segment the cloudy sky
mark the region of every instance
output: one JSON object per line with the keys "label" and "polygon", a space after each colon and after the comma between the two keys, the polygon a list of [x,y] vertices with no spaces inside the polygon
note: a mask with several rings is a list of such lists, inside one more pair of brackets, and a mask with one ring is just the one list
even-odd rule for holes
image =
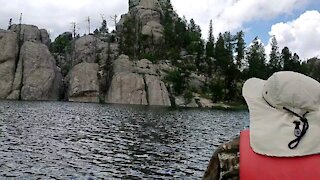
{"label": "cloudy sky", "polygon": [[[213,28],[216,35],[220,32],[229,31],[234,33],[242,29],[245,33],[246,44],[249,44],[255,36],[258,36],[266,46],[267,52],[269,48],[268,43],[271,36],[275,35],[279,43],[280,48],[288,46],[292,52],[297,52],[303,60],[304,59],[320,55],[320,0],[171,0],[175,9],[182,18],[183,14],[187,19],[194,18],[196,23],[200,25],[203,33],[203,38],[207,39],[208,25],[211,18],[213,21]],[[52,38],[63,32],[71,30],[71,22],[77,22],[80,33],[88,33],[86,20],[89,15],[92,24],[91,30],[99,26],[101,22],[101,16],[107,19],[109,24],[109,28],[113,28],[114,24],[110,16],[119,15],[128,12],[128,0],[9,0],[0,0],[0,28],[6,29],[10,18],[12,18],[14,23],[18,23],[20,14],[23,13],[23,23],[36,25],[40,28],[46,28],[50,33]]]}

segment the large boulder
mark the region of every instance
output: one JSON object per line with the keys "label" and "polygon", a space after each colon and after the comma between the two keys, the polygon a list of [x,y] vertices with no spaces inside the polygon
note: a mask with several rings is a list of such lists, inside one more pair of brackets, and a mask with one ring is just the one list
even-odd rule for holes
{"label": "large boulder", "polygon": [[168,91],[165,85],[162,81],[160,81],[158,77],[154,76],[146,75],[145,80],[148,92],[148,99],[149,105],[154,105],[167,106],[171,106],[171,104]]}
{"label": "large boulder", "polygon": [[84,62],[91,63],[95,63],[98,61],[97,58],[98,44],[100,43],[98,39],[92,35],[86,35],[88,36],[84,36],[76,40],[75,42],[74,49],[75,47],[74,56],[74,60],[72,64],[72,66],[74,66],[80,63]]}
{"label": "large boulder", "polygon": [[69,88],[68,93],[69,97],[69,101],[84,102],[99,102],[99,88],[98,73],[99,65],[95,63],[85,63],[85,62],[77,65],[72,69],[69,75]]}
{"label": "large boulder", "polygon": [[157,75],[157,68],[149,60],[145,59],[140,60],[135,62],[130,61],[128,56],[124,55],[120,55],[113,64],[113,70],[114,74],[106,97],[106,102],[110,103],[125,104],[152,105],[170,106],[171,105],[168,92],[165,84],[161,81]]}
{"label": "large boulder", "polygon": [[49,47],[51,42],[51,41],[48,31],[45,29],[40,29],[40,36],[41,42]]}
{"label": "large boulder", "polygon": [[12,89],[12,85],[14,80],[15,74],[16,65],[16,61],[18,54],[18,46],[17,37],[16,33],[11,32],[2,30],[0,32],[0,78],[0,99],[5,99],[11,93]]}
{"label": "large boulder", "polygon": [[136,15],[139,19],[142,24],[142,25],[146,25],[149,21],[154,21],[160,23],[161,19],[162,14],[163,16],[163,11],[160,4],[158,0],[140,0],[139,5],[130,10],[130,13]]}
{"label": "large boulder", "polygon": [[203,88],[205,85],[206,81],[206,77],[205,77],[202,75],[198,75],[194,73],[191,73],[190,78],[189,76],[189,81],[188,83],[191,88],[192,86],[192,88],[197,90],[197,92],[202,92]]}
{"label": "large boulder", "polygon": [[134,72],[140,74],[157,75],[157,70],[155,66],[154,66],[152,62],[146,59],[141,59],[143,60],[140,60],[136,62],[135,61],[134,68]]}
{"label": "large boulder", "polygon": [[160,44],[162,42],[163,38],[163,33],[164,29],[162,25],[159,23],[155,21],[150,21],[145,25],[143,27],[141,32],[143,36],[144,35],[145,35],[153,38],[153,42],[156,44]]}
{"label": "large boulder", "polygon": [[135,73],[121,72],[123,73],[118,73],[114,75],[106,98],[106,102],[110,103],[125,104],[127,104],[148,105],[147,97],[146,93],[146,89],[144,81],[143,76]]}
{"label": "large boulder", "polygon": [[156,66],[155,66],[157,70],[156,70],[160,76],[160,79],[164,79],[168,72],[174,70],[174,68],[171,63],[170,60],[161,60],[161,62],[160,60]]}
{"label": "large boulder", "polygon": [[29,41],[36,42],[40,42],[48,46],[50,45],[50,41],[49,34],[46,29],[38,29],[38,27],[33,25],[25,25],[27,24],[17,25],[15,24],[10,27],[10,30],[14,32],[19,33],[20,31],[20,40],[24,42]]}
{"label": "large boulder", "polygon": [[120,55],[113,63],[113,71],[115,74],[125,72],[132,72],[133,70],[133,62],[128,59],[130,58],[126,55]]}
{"label": "large boulder", "polygon": [[56,67],[55,60],[49,51],[47,46],[43,44],[28,41],[23,44],[21,48],[19,61],[23,62],[22,63],[22,79],[21,100],[59,100],[61,82],[62,80],[61,74]]}
{"label": "large boulder", "polygon": [[181,96],[175,96],[174,98],[175,104],[176,106],[181,107],[185,107],[194,108],[199,107],[199,106],[194,98],[190,99],[192,100],[187,100],[185,97]]}

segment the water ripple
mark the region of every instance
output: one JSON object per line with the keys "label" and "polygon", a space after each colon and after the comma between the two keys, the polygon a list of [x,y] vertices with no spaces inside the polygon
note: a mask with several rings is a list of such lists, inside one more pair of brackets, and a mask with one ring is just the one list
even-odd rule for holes
{"label": "water ripple", "polygon": [[28,102],[0,101],[0,179],[141,179],[197,179],[201,178],[215,148],[220,144],[238,134],[240,130],[248,126],[248,112],[231,112],[193,109],[183,110],[171,110],[166,108],[154,107],[107,105],[76,103],[48,102]]}

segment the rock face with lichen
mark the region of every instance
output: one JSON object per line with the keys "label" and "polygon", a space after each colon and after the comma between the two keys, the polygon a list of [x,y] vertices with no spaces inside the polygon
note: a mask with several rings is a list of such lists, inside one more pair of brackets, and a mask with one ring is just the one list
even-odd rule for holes
{"label": "rock face with lichen", "polygon": [[61,81],[61,75],[56,66],[55,61],[53,57],[50,53],[46,45],[39,43],[26,41],[21,48],[20,57],[19,61],[21,61],[23,67],[22,70],[23,79],[22,77],[21,100],[59,100],[60,89]]}
{"label": "rock face with lichen", "polygon": [[[171,106],[171,103],[187,107],[210,107],[212,102],[199,98],[194,98],[189,102],[190,97],[178,97],[174,101],[174,94],[169,81],[164,77],[176,67],[171,65],[171,60],[162,60],[164,42],[164,24],[169,21],[176,22],[178,17],[174,11],[169,0],[129,0],[129,12],[120,19],[115,31],[108,33],[103,33],[98,29],[91,34],[80,37],[76,36],[70,32],[62,33],[52,44],[47,30],[39,28],[33,25],[27,25],[23,24],[10,26],[9,30],[0,30],[0,99],[39,100],[60,100],[86,102],[101,102],[148,105]],[[202,87],[204,82],[202,77],[194,76],[190,84],[195,89]],[[128,55],[119,55],[121,52]],[[52,53],[49,52],[49,46]]]}
{"label": "rock face with lichen", "polygon": [[174,12],[172,8],[170,9],[166,9],[170,3],[169,1],[165,0],[129,0],[129,12],[126,14],[122,15],[120,20],[118,24],[117,25],[117,30],[121,33],[122,30],[123,32],[125,21],[129,19],[133,19],[137,22],[139,22],[139,33],[145,37],[145,39],[149,39],[150,43],[155,44],[160,44],[164,41],[163,38],[164,27],[161,23],[163,17],[165,12],[168,11]]}
{"label": "rock face with lichen", "polygon": [[68,93],[69,101],[82,102],[99,102],[99,88],[98,73],[98,69],[99,67],[97,63],[88,63],[84,62],[79,64],[78,63],[75,67],[74,66],[70,72],[69,77],[69,86]]}
{"label": "rock face with lichen", "polygon": [[106,102],[110,103],[125,104],[127,104],[148,105],[143,76],[135,73],[119,73],[115,75],[114,75],[108,94]]}
{"label": "rock face with lichen", "polygon": [[51,41],[49,37],[49,33],[44,29],[38,29],[38,27],[33,25],[29,25],[24,24],[20,25],[13,25],[10,27],[10,31],[18,33],[21,41],[26,42],[26,41],[37,42],[44,44],[48,46],[49,46]]}
{"label": "rock face with lichen", "polygon": [[11,31],[0,30],[0,50],[1,48],[0,55],[0,99],[6,99],[12,91],[13,82],[15,77],[15,72],[17,64],[16,65],[16,60],[18,56],[18,44],[17,37],[16,33],[10,32]]}
{"label": "rock face with lichen", "polygon": [[0,97],[2,99],[11,99],[34,100],[59,100],[61,80],[61,74],[55,63],[55,60],[49,51],[48,46],[50,42],[49,36],[46,30],[40,29],[32,25],[12,25],[8,31],[0,30],[0,47],[2,50],[0,53],[0,72],[1,76],[0,81],[0,90],[1,88]]}
{"label": "rock face with lichen", "polygon": [[166,86],[160,79],[153,64],[149,61],[145,59],[135,62],[130,61],[128,56],[120,55],[118,59],[114,63],[113,70],[114,68],[114,73],[108,93],[106,97],[106,102],[110,103],[127,104],[150,105],[171,106],[171,104]]}

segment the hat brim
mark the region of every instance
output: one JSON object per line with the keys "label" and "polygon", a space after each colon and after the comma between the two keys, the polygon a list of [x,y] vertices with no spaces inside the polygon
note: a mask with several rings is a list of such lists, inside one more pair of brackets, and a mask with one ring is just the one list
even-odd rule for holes
{"label": "hat brim", "polygon": [[299,119],[297,117],[293,116],[284,110],[274,108],[267,103],[263,98],[263,88],[266,82],[264,79],[252,78],[245,82],[242,93],[248,105],[250,117],[250,146],[252,147],[253,151],[259,154],[278,157],[287,157],[302,156],[314,154],[318,154],[320,151],[320,127],[317,122],[320,115],[320,111],[315,111],[308,113],[307,117],[309,124],[309,129],[303,138],[300,142],[298,147],[294,149],[290,149],[288,146],[289,142],[295,139],[294,132],[295,124],[292,122]]}

